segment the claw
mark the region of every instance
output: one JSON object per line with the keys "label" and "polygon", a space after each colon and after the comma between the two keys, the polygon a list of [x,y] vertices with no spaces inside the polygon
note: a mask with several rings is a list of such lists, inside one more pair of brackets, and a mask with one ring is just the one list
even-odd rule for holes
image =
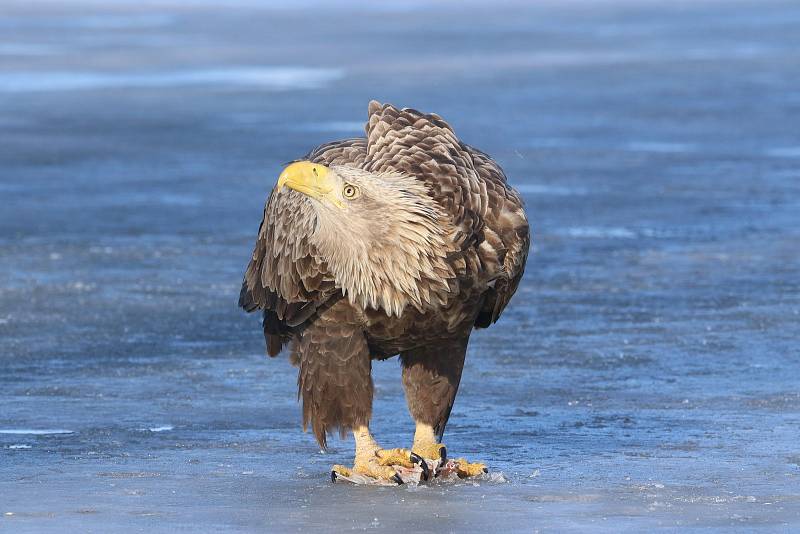
{"label": "claw", "polygon": [[446,446],[441,446],[439,450],[440,458],[439,465],[434,474],[434,477],[438,477],[441,473],[444,468],[447,464],[447,451]]}
{"label": "claw", "polygon": [[412,451],[421,457],[431,460],[440,460],[440,463],[445,463],[447,454],[446,448],[442,443],[435,443],[416,444],[412,447]]}
{"label": "claw", "polygon": [[422,479],[426,481],[430,479],[430,470],[428,465],[426,461],[421,457],[415,453],[411,451],[410,456],[411,462],[420,466],[423,472],[422,475]]}

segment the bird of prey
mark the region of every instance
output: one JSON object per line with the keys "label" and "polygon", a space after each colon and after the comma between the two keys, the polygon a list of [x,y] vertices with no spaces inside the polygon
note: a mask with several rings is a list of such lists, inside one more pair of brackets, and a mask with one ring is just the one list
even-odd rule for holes
{"label": "bird of prey", "polygon": [[[398,468],[415,466],[421,458],[445,460],[446,448],[440,443],[459,387],[471,330],[488,327],[497,320],[520,284],[531,239],[521,197],[508,183],[502,168],[486,154],[460,141],[450,126],[438,115],[371,101],[364,136],[323,144],[283,169],[267,201],[255,245],[241,288],[239,305],[248,312],[263,310],[263,330],[269,355],[276,356],[289,343],[292,362],[299,367],[298,384],[305,429],[309,424],[323,449],[328,433],[355,434],[354,467],[334,466],[332,477],[357,474],[400,483]],[[411,448],[382,449],[369,432],[373,393],[370,362],[399,355],[407,404],[416,426]],[[483,463],[457,462],[460,475],[467,476],[485,471]]]}

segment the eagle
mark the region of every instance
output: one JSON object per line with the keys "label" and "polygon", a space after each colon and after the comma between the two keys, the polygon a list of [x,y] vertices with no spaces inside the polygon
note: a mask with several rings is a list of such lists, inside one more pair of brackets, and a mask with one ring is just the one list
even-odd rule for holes
{"label": "eagle", "polygon": [[[328,435],[337,432],[343,437],[352,432],[356,441],[353,467],[333,466],[332,478],[357,474],[384,481],[402,483],[399,470],[422,465],[426,477],[430,474],[422,459],[446,461],[447,448],[441,442],[459,387],[468,342],[472,329],[488,327],[497,321],[521,282],[529,249],[530,232],[521,197],[508,183],[503,170],[490,156],[460,141],[451,127],[440,116],[371,101],[364,136],[325,143],[287,166],[281,173],[266,202],[255,245],[241,288],[239,304],[246,312],[262,311],[267,353],[273,357],[289,344],[292,363],[298,367],[298,396],[302,401],[303,429],[310,427],[323,450]],[[407,405],[416,425],[411,448],[382,449],[369,431],[373,396],[371,362],[399,355]],[[455,464],[461,477],[486,471],[485,464],[460,459]]]}

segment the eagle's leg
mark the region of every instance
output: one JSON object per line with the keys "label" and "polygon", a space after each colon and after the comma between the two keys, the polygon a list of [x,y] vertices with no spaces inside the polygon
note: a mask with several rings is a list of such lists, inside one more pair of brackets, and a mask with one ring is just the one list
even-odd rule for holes
{"label": "eagle's leg", "polygon": [[303,403],[303,418],[304,428],[310,425],[321,447],[326,448],[326,435],[338,429],[341,435],[352,429],[356,444],[355,462],[352,468],[336,465],[332,470],[346,476],[356,473],[374,478],[399,480],[395,469],[380,462],[377,452],[381,450],[370,434],[368,427],[372,411],[373,389],[370,352],[356,313],[346,300],[341,300],[317,314],[318,318],[298,334],[293,345],[293,359],[299,363],[298,387]]}
{"label": "eagle's leg", "polygon": [[[411,451],[398,450],[393,455],[409,457],[413,460],[414,455],[428,459],[446,461],[447,451],[441,440],[455,400],[462,373],[468,340],[468,335],[463,337],[418,348],[401,354],[401,360],[403,368],[403,383],[409,410],[416,423],[415,433]],[[455,461],[459,476],[473,476],[487,471],[483,463],[470,463],[462,458]]]}

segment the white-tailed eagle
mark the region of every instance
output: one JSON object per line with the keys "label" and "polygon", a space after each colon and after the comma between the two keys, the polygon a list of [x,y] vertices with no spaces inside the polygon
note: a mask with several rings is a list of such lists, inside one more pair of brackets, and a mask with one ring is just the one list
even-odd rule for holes
{"label": "white-tailed eagle", "polygon": [[[359,474],[399,482],[398,468],[418,466],[421,458],[444,460],[447,451],[440,442],[459,386],[469,336],[474,328],[488,327],[498,319],[517,288],[523,274],[530,241],[528,223],[519,194],[508,185],[504,171],[487,155],[459,141],[451,127],[440,116],[371,101],[365,136],[323,144],[283,170],[266,203],[255,247],[244,277],[239,303],[248,312],[261,309],[268,354],[275,357],[288,342],[293,362],[299,366],[298,386],[303,405],[303,426],[310,425],[320,445],[325,447],[327,433],[353,431],[357,445],[353,469],[335,465],[333,476]],[[373,393],[371,361],[399,355],[408,407],[417,425],[411,449],[381,449],[369,432]],[[484,465],[460,461],[458,474],[469,475],[483,471]]]}

